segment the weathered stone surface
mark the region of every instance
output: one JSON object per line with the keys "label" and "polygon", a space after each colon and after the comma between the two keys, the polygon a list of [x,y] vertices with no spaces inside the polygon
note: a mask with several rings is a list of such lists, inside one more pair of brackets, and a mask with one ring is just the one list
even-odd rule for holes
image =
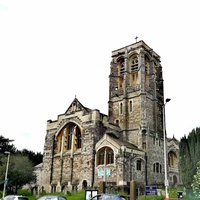
{"label": "weathered stone surface", "polygon": [[[99,187],[100,182],[105,181],[110,186],[127,186],[132,179],[137,183],[137,187],[144,187],[144,185],[164,185],[164,167],[163,118],[162,107],[164,103],[162,69],[159,55],[156,53],[142,41],[136,43],[117,50],[112,52],[112,60],[110,68],[109,85],[109,89],[108,116],[103,114],[98,110],[92,110],[85,107],[75,98],[65,113],[58,116],[57,120],[47,122],[47,129],[44,147],[44,154],[42,167],[42,171],[38,173],[38,185],[48,192],[55,191],[66,191],[86,187]],[[172,157],[168,173],[170,185],[175,185],[180,183],[178,167],[178,141],[174,138],[168,141],[168,151]]]}

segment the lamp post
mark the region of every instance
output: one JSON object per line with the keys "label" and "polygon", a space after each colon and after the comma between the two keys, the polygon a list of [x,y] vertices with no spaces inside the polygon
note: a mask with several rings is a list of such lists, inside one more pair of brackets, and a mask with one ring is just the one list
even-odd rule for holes
{"label": "lamp post", "polygon": [[167,160],[166,145],[166,128],[165,113],[165,107],[166,103],[170,101],[172,99],[167,98],[165,101],[165,104],[164,102],[162,109],[163,107],[163,130],[164,146],[164,162],[165,182],[164,181],[165,185],[165,196],[167,200],[169,197],[168,192],[168,188],[169,184],[167,176]]}
{"label": "lamp post", "polygon": [[10,152],[7,151],[3,153],[8,154],[7,162],[6,169],[5,178],[4,182],[3,195],[2,197],[4,198],[5,194],[6,187],[7,183],[7,179],[8,169],[9,164]]}

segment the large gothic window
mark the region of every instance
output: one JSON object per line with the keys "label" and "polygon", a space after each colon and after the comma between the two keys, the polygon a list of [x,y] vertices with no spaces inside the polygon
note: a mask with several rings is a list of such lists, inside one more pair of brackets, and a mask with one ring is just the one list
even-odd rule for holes
{"label": "large gothic window", "polygon": [[106,165],[109,164],[113,164],[114,162],[114,154],[113,150],[109,147],[104,147],[100,149],[97,153],[97,165],[101,165],[106,164]]}
{"label": "large gothic window", "polygon": [[168,154],[168,163],[169,167],[175,167],[177,162],[177,158],[176,154],[172,151],[171,150]]}
{"label": "large gothic window", "polygon": [[75,150],[80,149],[81,147],[81,131],[79,127],[75,124],[73,123],[69,123],[61,130],[56,139],[57,139],[57,151],[58,153],[62,151],[64,152],[72,149]]}

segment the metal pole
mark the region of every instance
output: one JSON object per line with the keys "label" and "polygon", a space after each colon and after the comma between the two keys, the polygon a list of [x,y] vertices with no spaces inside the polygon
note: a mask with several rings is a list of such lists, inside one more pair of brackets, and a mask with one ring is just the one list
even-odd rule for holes
{"label": "metal pole", "polygon": [[107,154],[106,149],[105,147],[104,158],[104,181],[106,185],[106,162],[107,158],[105,157],[107,157],[106,152]]}
{"label": "metal pole", "polygon": [[3,194],[2,198],[4,199],[5,195],[5,193],[7,182],[7,177],[9,164],[10,152],[3,152],[7,154],[8,154],[7,163],[6,170],[4,183]]}
{"label": "metal pole", "polygon": [[165,180],[165,196],[167,200],[169,197],[168,190],[169,182],[168,184],[167,171],[167,160],[166,145],[166,128],[165,113],[165,107],[166,103],[170,101],[172,99],[166,99],[166,101],[164,105],[163,106],[163,130],[164,146],[164,164]]}

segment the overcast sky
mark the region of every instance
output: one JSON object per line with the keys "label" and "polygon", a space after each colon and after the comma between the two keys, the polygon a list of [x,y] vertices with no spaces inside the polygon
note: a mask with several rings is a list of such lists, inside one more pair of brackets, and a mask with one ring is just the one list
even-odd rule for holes
{"label": "overcast sky", "polygon": [[200,126],[199,116],[200,112],[199,100],[200,62],[200,30],[199,25],[200,21],[199,0],[170,0],[166,1],[162,0],[63,0],[0,0],[0,85],[1,89],[0,104],[0,134],[7,138],[16,140],[12,143],[20,150],[25,148],[37,152],[43,152],[44,141],[46,133],[47,119],[56,120],[58,115],[65,112],[75,97],[86,107],[93,109],[99,109],[103,114],[108,114],[108,96],[111,55],[112,51],[130,44],[135,43],[135,37],[138,36],[138,41],[142,40],[161,56],[165,89],[165,98],[172,98],[166,106],[166,124],[168,137],[174,136],[179,139],[190,132],[195,128]]}

